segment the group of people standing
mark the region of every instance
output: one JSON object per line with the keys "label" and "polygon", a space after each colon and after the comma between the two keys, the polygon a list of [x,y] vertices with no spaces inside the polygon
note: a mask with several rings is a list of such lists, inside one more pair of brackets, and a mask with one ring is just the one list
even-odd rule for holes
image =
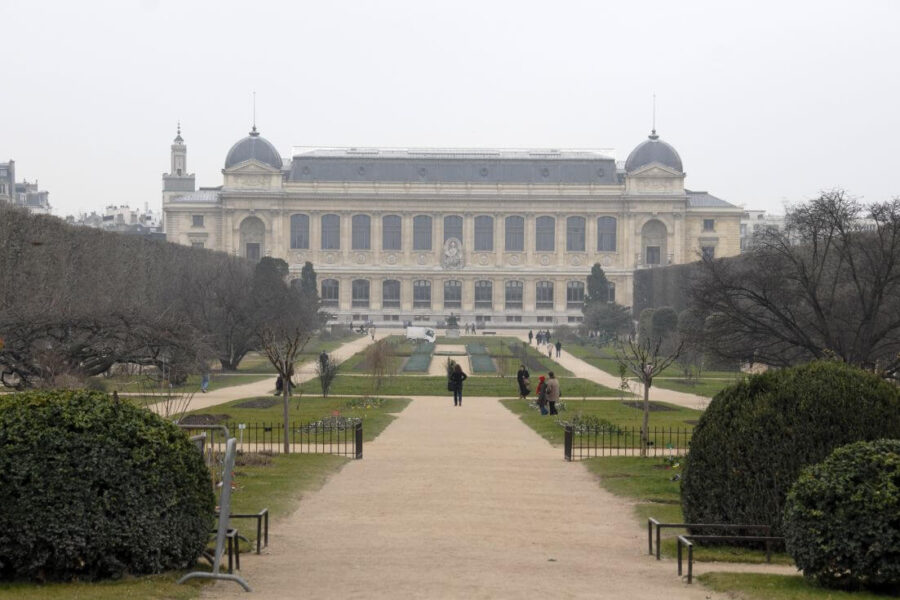
{"label": "group of people standing", "polygon": [[[542,415],[554,415],[558,414],[556,404],[560,398],[560,388],[558,379],[556,379],[554,371],[549,371],[547,376],[539,376],[539,381],[536,391],[536,402]],[[525,365],[521,365],[517,373],[517,382],[521,399],[526,399],[531,392],[530,385],[530,374]]]}

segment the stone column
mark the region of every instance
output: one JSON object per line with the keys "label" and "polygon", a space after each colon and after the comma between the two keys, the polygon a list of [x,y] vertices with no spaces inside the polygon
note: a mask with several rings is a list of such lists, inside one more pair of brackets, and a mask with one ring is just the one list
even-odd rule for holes
{"label": "stone column", "polygon": [[351,246],[351,232],[352,214],[346,211],[341,211],[339,214],[340,234],[340,246],[341,264],[349,264],[349,257]]}
{"label": "stone column", "polygon": [[372,260],[372,264],[377,265],[381,265],[383,261],[382,240],[383,242],[382,233],[382,213],[376,213],[378,212],[372,214],[371,218],[372,220],[370,245]]}

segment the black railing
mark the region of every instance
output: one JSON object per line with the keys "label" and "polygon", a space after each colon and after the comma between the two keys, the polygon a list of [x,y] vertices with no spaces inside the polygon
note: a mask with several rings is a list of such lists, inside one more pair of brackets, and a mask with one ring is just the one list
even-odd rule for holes
{"label": "black railing", "polygon": [[661,557],[661,529],[666,528],[684,529],[698,531],[702,530],[704,531],[715,530],[728,532],[733,531],[739,532],[744,531],[755,531],[759,532],[764,536],[769,536],[772,528],[768,525],[748,524],[698,524],[676,523],[667,523],[661,522],[655,518],[651,517],[648,520],[648,553],[654,555],[653,544],[653,534],[655,528],[656,548],[655,556],[658,561]]}
{"label": "black railing", "polygon": [[785,538],[774,536],[754,536],[738,535],[732,536],[710,535],[680,535],[677,539],[677,548],[678,576],[682,576],[683,546],[688,548],[688,560],[687,583],[691,585],[693,576],[693,549],[695,541],[704,542],[760,542],[765,544],[766,558],[767,563],[771,563],[771,549],[773,543],[784,544]]}
{"label": "black railing", "polygon": [[[289,453],[302,454],[333,454],[359,459],[363,458],[363,437],[362,422],[355,420],[348,421],[337,418],[311,422],[290,422],[288,429]],[[225,425],[237,441],[237,451],[247,453],[280,453],[284,451],[284,424],[277,422],[259,422],[249,423],[227,422]],[[216,452],[224,451],[224,448],[218,448],[216,444],[211,444]],[[193,426],[194,429],[202,429],[202,426]],[[214,429],[221,426],[216,425],[209,428]]]}
{"label": "black railing", "polygon": [[662,428],[654,427],[649,429],[646,442],[642,442],[640,427],[623,428],[601,424],[597,425],[579,426],[568,424],[564,426],[564,455],[566,460],[571,461],[603,456],[642,456],[642,449],[646,448],[645,455],[650,457],[679,455],[688,452],[693,429],[684,428]]}

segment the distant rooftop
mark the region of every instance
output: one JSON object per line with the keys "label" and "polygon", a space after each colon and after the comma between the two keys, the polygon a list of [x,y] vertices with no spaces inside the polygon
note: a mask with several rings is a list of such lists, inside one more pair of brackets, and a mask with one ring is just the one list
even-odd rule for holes
{"label": "distant rooftop", "polygon": [[574,159],[615,159],[615,150],[610,148],[586,149],[524,149],[502,148],[385,148],[363,147],[317,147],[296,146],[292,148],[292,157],[306,156],[323,157],[369,157],[405,159],[486,159],[516,160],[543,159],[567,160]]}

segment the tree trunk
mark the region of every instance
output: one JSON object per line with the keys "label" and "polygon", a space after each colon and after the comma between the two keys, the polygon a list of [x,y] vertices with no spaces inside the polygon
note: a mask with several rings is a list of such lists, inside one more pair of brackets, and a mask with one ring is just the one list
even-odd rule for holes
{"label": "tree trunk", "polygon": [[643,411],[643,415],[641,431],[641,456],[646,458],[649,439],[649,415],[650,411],[649,400],[649,393],[651,385],[650,381],[644,378],[644,390]]}

